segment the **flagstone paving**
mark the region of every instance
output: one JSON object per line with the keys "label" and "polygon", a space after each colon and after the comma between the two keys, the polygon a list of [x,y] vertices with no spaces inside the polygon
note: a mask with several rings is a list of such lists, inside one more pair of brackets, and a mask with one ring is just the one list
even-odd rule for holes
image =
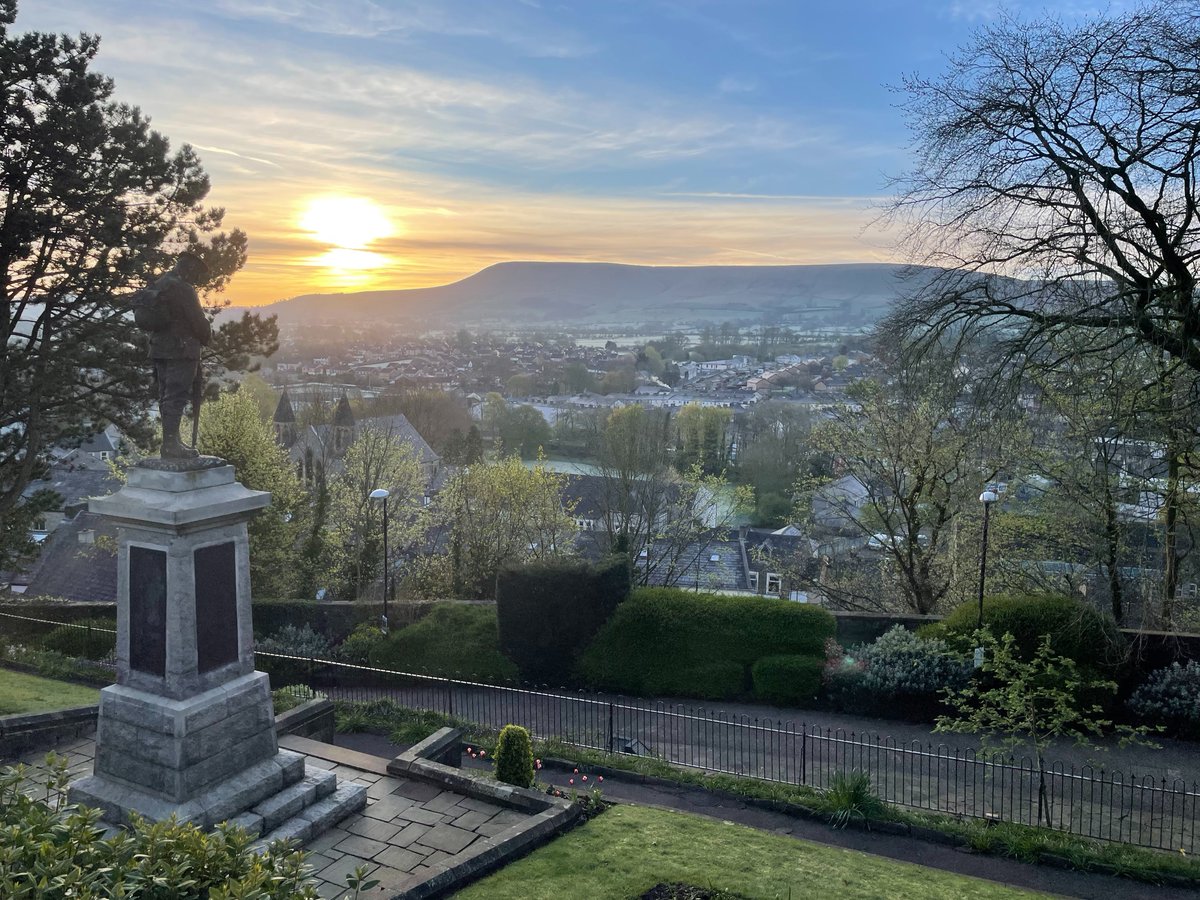
{"label": "flagstone paving", "polygon": [[[388,760],[334,746],[283,736],[279,746],[305,753],[307,767],[333,771],[339,778],[367,786],[368,805],[304,845],[322,898],[344,897],[347,892],[344,878],[361,865],[380,886],[360,896],[392,897],[456,861],[481,840],[485,842],[516,826],[528,824],[534,815],[449,791],[434,784],[386,774]],[[68,759],[72,779],[91,774],[94,742],[87,738],[54,748]],[[45,798],[47,772],[44,765],[45,751],[25,755],[19,760],[29,766],[28,793]]]}

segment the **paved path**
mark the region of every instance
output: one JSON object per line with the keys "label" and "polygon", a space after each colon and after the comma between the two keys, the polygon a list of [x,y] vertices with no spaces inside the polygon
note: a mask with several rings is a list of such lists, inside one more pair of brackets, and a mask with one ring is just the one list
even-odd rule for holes
{"label": "paved path", "polygon": [[[333,746],[284,736],[279,745],[306,754],[306,768],[331,770],[342,780],[367,785],[368,805],[362,812],[352,814],[305,844],[306,864],[311,867],[318,891],[323,898],[349,897],[344,879],[358,866],[366,867],[372,879],[380,880],[378,888],[360,896],[384,900],[427,875],[439,863],[453,864],[456,858],[480,839],[494,837],[531,818],[530,814],[506,809],[485,801],[444,790],[432,784],[386,774],[386,762],[398,752],[388,745],[382,748],[387,758],[345,751]],[[71,780],[91,775],[95,743],[90,737],[53,749],[67,758]],[[26,792],[38,799],[46,799],[45,750],[26,754],[18,760],[29,766]]]}
{"label": "paved path", "polygon": [[[497,728],[513,721],[524,725],[539,737],[559,737],[573,744],[605,749],[613,738],[639,739],[653,752],[680,764],[715,770],[736,771],[736,767],[723,764],[748,750],[763,757],[740,769],[746,772],[793,782],[787,769],[790,747],[778,744],[756,749],[734,735],[756,725],[825,731],[892,739],[896,746],[942,747],[974,752],[979,742],[971,735],[937,733],[925,724],[848,715],[825,710],[793,709],[742,703],[709,703],[668,698],[648,700],[626,698],[615,695],[560,691],[548,694],[503,687],[405,683],[399,680],[387,687],[318,688],[335,699],[357,699],[391,696],[404,705],[438,711]],[[1084,749],[1064,741],[1053,747],[1048,757],[1070,767],[1085,767],[1172,782],[1200,783],[1200,748],[1193,742],[1158,739],[1156,748],[1139,745],[1120,746],[1117,740],[1100,741],[1097,749]]]}
{"label": "paved path", "polygon": [[[836,831],[825,824],[753,807],[739,801],[718,797],[703,790],[682,786],[658,787],[612,776],[606,778],[602,789],[606,798],[678,810],[740,824],[817,843],[839,847],[1066,897],[1132,900],[1195,900],[1195,891],[1152,886],[1101,875],[1037,866],[997,857],[979,855],[906,837],[844,829]],[[402,750],[380,735],[349,734],[336,736],[337,744],[380,756],[392,756]],[[542,770],[542,780],[568,789],[569,774]],[[486,764],[464,757],[463,765],[487,769]]]}

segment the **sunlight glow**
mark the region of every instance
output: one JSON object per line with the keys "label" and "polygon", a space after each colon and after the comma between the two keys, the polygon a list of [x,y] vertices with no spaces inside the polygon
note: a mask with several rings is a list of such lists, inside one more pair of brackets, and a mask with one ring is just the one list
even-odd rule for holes
{"label": "sunlight glow", "polygon": [[[394,231],[392,224],[379,206],[367,198],[335,195],[313,198],[299,220],[300,227],[311,234],[317,240],[341,249],[361,250],[376,240],[390,236]],[[343,268],[361,268],[374,267],[359,264]]]}

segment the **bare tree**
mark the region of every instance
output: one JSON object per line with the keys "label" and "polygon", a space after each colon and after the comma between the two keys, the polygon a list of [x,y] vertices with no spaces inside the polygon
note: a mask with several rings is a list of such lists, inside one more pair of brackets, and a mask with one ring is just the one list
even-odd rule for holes
{"label": "bare tree", "polygon": [[1196,201],[1200,140],[1200,17],[1191,3],[1155,2],[1123,15],[1101,15],[1073,25],[1056,20],[1029,22],[1007,16],[981,30],[952,57],[947,73],[935,79],[912,77],[904,80],[905,106],[915,138],[915,165],[900,180],[890,216],[904,226],[909,248],[921,262],[948,267],[948,271],[920,287],[888,319],[886,330],[927,344],[948,334],[968,340],[983,326],[999,326],[1009,350],[1035,357],[1063,330],[1083,328],[1103,334],[1102,350],[1145,343],[1200,372],[1200,304],[1196,295],[1196,267],[1200,246]]}

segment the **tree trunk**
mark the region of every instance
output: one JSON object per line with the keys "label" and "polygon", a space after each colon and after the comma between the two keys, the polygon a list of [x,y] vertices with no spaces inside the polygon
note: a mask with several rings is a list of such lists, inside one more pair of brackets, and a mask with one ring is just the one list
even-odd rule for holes
{"label": "tree trunk", "polygon": [[1164,500],[1164,573],[1162,607],[1162,628],[1170,629],[1173,620],[1175,600],[1179,579],[1177,543],[1180,477],[1180,463],[1178,447],[1173,437],[1168,441],[1167,450],[1168,471],[1166,494]]}
{"label": "tree trunk", "polygon": [[1107,482],[1104,489],[1104,522],[1106,565],[1108,573],[1111,607],[1114,618],[1119,625],[1123,622],[1123,590],[1119,566],[1120,530],[1116,506]]}

